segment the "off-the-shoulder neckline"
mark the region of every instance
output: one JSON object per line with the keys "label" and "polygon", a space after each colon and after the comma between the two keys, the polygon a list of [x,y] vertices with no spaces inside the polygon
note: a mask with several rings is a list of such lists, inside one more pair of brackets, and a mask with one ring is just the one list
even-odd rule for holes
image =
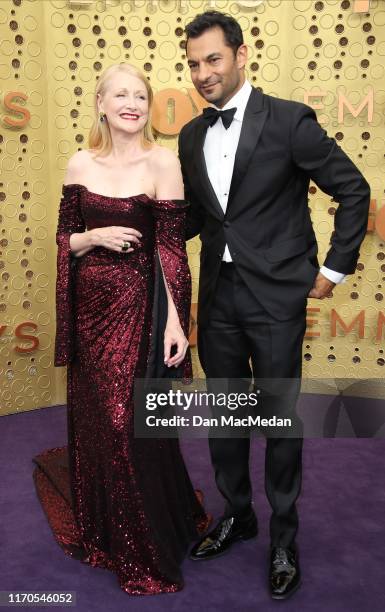
{"label": "off-the-shoulder neckline", "polygon": [[63,184],[63,187],[80,187],[84,189],[89,193],[96,196],[100,197],[104,197],[110,199],[114,199],[127,200],[135,198],[144,197],[145,197],[151,200],[155,200],[157,198],[154,198],[145,193],[135,194],[128,196],[111,196],[90,191],[85,185],[76,183],[72,183],[68,184]]}
{"label": "off-the-shoulder neckline", "polygon": [[76,183],[72,183],[68,184],[63,184],[63,189],[65,188],[78,187],[82,188],[92,195],[109,199],[122,200],[140,199],[144,198],[155,203],[169,202],[174,203],[183,203],[186,207],[188,204],[187,200],[182,199],[159,199],[151,197],[144,193],[131,195],[132,196],[121,197],[113,196],[109,196],[90,191],[85,185]]}

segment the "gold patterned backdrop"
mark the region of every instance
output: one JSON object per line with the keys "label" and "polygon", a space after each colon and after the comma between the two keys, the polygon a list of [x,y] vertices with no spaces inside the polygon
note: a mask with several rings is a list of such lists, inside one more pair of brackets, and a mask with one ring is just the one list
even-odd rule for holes
{"label": "gold patterned backdrop", "polygon": [[[87,146],[87,136],[92,120],[93,89],[99,72],[112,63],[128,60],[144,70],[156,94],[155,125],[159,142],[175,150],[180,126],[201,111],[202,104],[191,83],[185,55],[184,25],[198,12],[211,8],[227,11],[239,20],[249,51],[247,75],[253,85],[272,95],[306,102],[317,109],[319,121],[353,159],[372,186],[372,200],[367,236],[363,245],[356,275],[335,290],[332,298],[323,301],[309,300],[307,336],[303,345],[305,377],[382,377],[385,370],[384,337],[385,312],[383,306],[385,271],[384,125],[385,105],[385,4],[383,0],[68,0],[0,0],[0,281],[0,415],[65,402],[65,369],[52,367],[55,324],[54,298],[56,253],[55,236],[58,208],[65,167],[72,152]],[[321,263],[328,246],[337,204],[312,185],[308,196],[319,241]],[[197,297],[199,238],[187,245],[193,276],[193,302]],[[201,371],[194,349],[195,372]]]}

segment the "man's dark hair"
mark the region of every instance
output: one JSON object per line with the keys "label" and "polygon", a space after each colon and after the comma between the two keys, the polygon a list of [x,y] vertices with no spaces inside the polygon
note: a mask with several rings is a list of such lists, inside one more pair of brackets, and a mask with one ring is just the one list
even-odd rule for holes
{"label": "man's dark hair", "polygon": [[235,56],[238,49],[243,43],[243,36],[241,28],[237,21],[232,16],[213,10],[198,15],[186,26],[185,30],[187,37],[187,41],[191,38],[197,38],[206,31],[215,27],[218,27],[222,29],[225,39],[226,45],[232,48]]}

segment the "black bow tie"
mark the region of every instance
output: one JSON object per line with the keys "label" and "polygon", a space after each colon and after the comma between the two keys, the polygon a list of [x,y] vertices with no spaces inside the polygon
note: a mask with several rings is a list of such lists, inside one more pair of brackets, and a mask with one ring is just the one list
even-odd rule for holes
{"label": "black bow tie", "polygon": [[220,111],[212,107],[207,107],[203,109],[203,115],[204,119],[208,121],[209,125],[212,126],[215,124],[219,117],[221,117],[223,125],[227,131],[233,120],[235,113],[237,109],[235,107],[228,109],[224,111]]}

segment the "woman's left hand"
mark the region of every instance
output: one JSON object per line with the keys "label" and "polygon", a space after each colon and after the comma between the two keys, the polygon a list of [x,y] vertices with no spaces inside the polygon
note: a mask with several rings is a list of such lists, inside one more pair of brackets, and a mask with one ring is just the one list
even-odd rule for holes
{"label": "woman's left hand", "polygon": [[[167,323],[164,335],[164,362],[169,367],[178,367],[184,359],[189,344],[179,323],[174,324]],[[176,345],[177,351],[171,358],[171,348]]]}

